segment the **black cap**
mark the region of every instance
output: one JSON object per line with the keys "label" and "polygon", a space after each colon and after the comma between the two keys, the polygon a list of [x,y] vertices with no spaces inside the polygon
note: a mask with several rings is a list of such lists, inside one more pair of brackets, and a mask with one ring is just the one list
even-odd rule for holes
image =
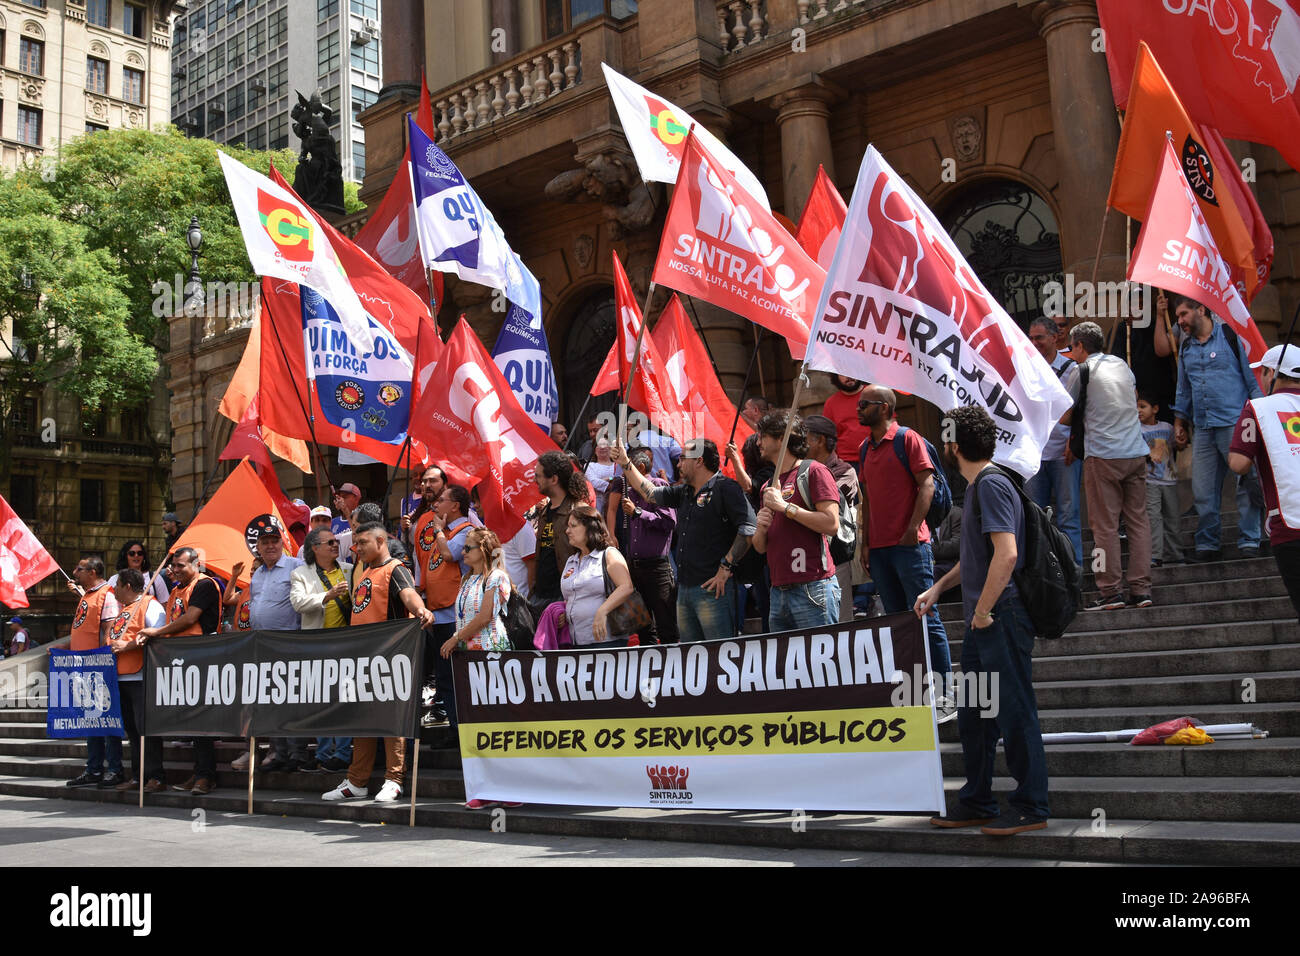
{"label": "black cap", "polygon": [[827,437],[838,438],[837,431],[834,421],[823,415],[814,415],[803,418],[803,426],[807,434],[819,434]]}

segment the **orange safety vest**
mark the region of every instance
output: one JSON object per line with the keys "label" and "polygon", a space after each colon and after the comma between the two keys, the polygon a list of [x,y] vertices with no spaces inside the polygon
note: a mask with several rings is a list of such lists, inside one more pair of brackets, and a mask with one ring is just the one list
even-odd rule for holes
{"label": "orange safety vest", "polygon": [[[451,607],[455,602],[459,593],[462,577],[458,561],[445,561],[442,554],[435,544],[424,567],[423,581],[426,606],[431,610],[441,609]],[[467,518],[445,530],[445,535],[448,541],[472,524]]]}
{"label": "orange safety vest", "polygon": [[[170,595],[167,606],[167,623],[171,624],[184,615],[188,609],[190,600],[196,586],[204,579],[212,580],[206,575],[200,573],[192,580],[188,586],[178,586]],[[185,629],[167,636],[185,636],[202,634],[201,625],[196,621]]]}
{"label": "orange safety vest", "polygon": [[[145,625],[146,616],[152,597],[146,593],[124,610],[115,618],[110,627],[110,640],[132,640]],[[145,649],[137,646],[118,653],[116,659],[118,673],[123,675],[137,673],[143,668]]]}
{"label": "orange safety vest", "polygon": [[251,593],[238,603],[234,621],[235,629],[241,631],[246,631],[251,630]]}
{"label": "orange safety vest", "polygon": [[401,564],[400,560],[391,557],[386,563],[376,568],[365,568],[364,571],[358,572],[359,565],[354,567],[353,576],[351,623],[354,625],[381,622],[389,620],[389,592],[392,573],[395,566]]}
{"label": "orange safety vest", "polygon": [[421,570],[421,580],[417,587],[421,594],[425,594],[425,582],[423,578],[423,569],[427,568],[437,554],[436,533],[428,526],[437,512],[431,509],[420,516],[414,526],[412,539],[413,545],[413,564]]}
{"label": "orange safety vest", "polygon": [[70,650],[79,651],[91,650],[102,646],[100,627],[104,603],[111,591],[105,582],[83,595],[79,602],[73,623],[71,635]]}

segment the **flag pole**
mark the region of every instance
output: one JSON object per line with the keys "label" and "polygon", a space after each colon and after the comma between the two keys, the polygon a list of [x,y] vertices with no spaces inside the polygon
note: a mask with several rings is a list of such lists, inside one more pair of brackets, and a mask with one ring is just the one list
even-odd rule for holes
{"label": "flag pole", "polygon": [[[1282,350],[1279,356],[1278,364],[1280,368],[1285,357],[1286,351],[1289,349],[1292,336],[1295,330],[1298,318],[1300,318],[1300,305],[1298,305],[1293,315],[1290,326],[1286,335],[1282,342]],[[1277,382],[1277,377],[1275,374],[1269,388],[1269,394],[1272,394]]]}
{"label": "flag pole", "polygon": [[[295,382],[294,390],[305,419],[308,425],[313,448],[316,454],[317,462],[317,470],[314,476],[316,489],[317,501],[322,500],[321,474],[325,469],[323,458],[314,430],[314,412],[309,411]],[[273,319],[270,323],[275,339],[283,360],[285,369],[289,369],[289,360],[276,324]],[[314,396],[314,380],[308,379],[309,396]],[[331,491],[333,486],[331,481]]]}
{"label": "flag pole", "polygon": [[647,325],[646,316],[649,304],[656,287],[655,281],[651,280],[649,284],[642,309],[642,314],[632,362],[630,368],[627,382],[623,384],[620,400],[620,405],[625,405],[627,397],[631,384],[634,379],[641,352]]}
{"label": "flag pole", "polygon": [[728,441],[730,444],[734,439],[745,397],[756,361],[758,357],[759,347],[762,337],[761,332],[758,340],[755,345],[742,387],[739,399],[736,405],[736,412]]}
{"label": "flag pole", "polygon": [[560,450],[566,452],[574,434],[582,422],[582,418],[590,402],[592,395],[589,391],[579,412],[577,419],[568,431],[568,436],[564,445]]}
{"label": "flag pole", "polygon": [[771,487],[779,488],[789,439],[791,434],[804,384],[808,381],[806,373],[806,359],[801,363],[796,379],[794,392],[791,405],[787,413],[787,422],[775,466]]}

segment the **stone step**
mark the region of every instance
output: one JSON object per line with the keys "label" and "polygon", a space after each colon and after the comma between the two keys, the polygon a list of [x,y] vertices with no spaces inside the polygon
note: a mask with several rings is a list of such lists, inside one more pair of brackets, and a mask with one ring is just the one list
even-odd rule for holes
{"label": "stone step", "polygon": [[0,705],[0,723],[35,723],[43,725],[46,723],[46,710],[42,708],[6,708]]}
{"label": "stone step", "polygon": [[[1118,819],[1109,814],[1104,831],[1096,828],[1092,819],[1055,818],[1045,830],[1022,834],[1012,840],[989,838],[974,829],[942,830],[929,825],[924,815],[821,813],[800,817],[801,827],[792,826],[791,811],[723,811],[527,806],[505,811],[510,832],[630,839],[653,839],[736,845],[838,849],[843,851],[969,854],[1028,859],[1081,860],[1132,864],[1291,865],[1300,849],[1300,824],[1137,819]],[[255,795],[253,811],[260,814],[406,825],[409,803],[377,804],[370,800],[335,804],[293,793],[279,794],[263,792]],[[58,780],[0,776],[0,793],[135,806],[136,794],[65,787]],[[488,831],[499,818],[496,813],[468,811],[459,802],[416,798],[416,825]],[[205,797],[173,792],[147,795],[147,805],[244,813],[248,802],[245,790],[219,790]]]}
{"label": "stone step", "polygon": [[[1300,706],[1292,702],[1199,706],[1179,710],[1177,705],[1165,708],[1133,707],[1039,710],[1040,729],[1043,733],[1078,732],[1099,732],[1148,727],[1183,716],[1189,716],[1206,725],[1253,723],[1273,738],[1300,737]],[[959,739],[956,720],[938,726],[941,742],[955,742]]]}
{"label": "stone step", "polygon": [[[1109,630],[1090,632],[1072,632],[1059,640],[1036,640],[1033,655],[1035,661],[1116,653],[1120,654],[1144,651],[1158,651],[1292,643],[1300,641],[1300,624],[1292,619],[1171,627],[1154,627],[1130,632]],[[950,653],[955,665],[960,661],[962,640],[949,641]]]}
{"label": "stone step", "polygon": [[[1240,676],[1231,674],[1158,677],[1124,679],[1035,682],[1035,693],[1040,709],[1134,707],[1147,706],[1174,707],[1182,711],[1204,704],[1265,703],[1293,703],[1300,699],[1300,671],[1291,671]],[[1253,690],[1254,700],[1242,700],[1242,694]]]}
{"label": "stone step", "polygon": [[1233,674],[1255,675],[1267,672],[1300,670],[1300,643],[1236,646],[1216,648],[1141,651],[1045,658],[1035,661],[1033,671],[1034,683],[1081,679],[1102,681],[1114,678],[1161,677],[1176,677],[1184,675]]}

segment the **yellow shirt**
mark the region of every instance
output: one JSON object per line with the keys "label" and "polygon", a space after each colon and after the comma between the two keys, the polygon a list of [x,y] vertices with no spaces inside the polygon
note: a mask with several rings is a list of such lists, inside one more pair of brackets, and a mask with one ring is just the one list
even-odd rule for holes
{"label": "yellow shirt", "polygon": [[[339,602],[333,598],[324,602],[324,628],[335,628],[345,626],[348,622],[347,618],[339,606]],[[324,573],[332,587],[344,582],[344,571],[336,565],[334,569]]]}

